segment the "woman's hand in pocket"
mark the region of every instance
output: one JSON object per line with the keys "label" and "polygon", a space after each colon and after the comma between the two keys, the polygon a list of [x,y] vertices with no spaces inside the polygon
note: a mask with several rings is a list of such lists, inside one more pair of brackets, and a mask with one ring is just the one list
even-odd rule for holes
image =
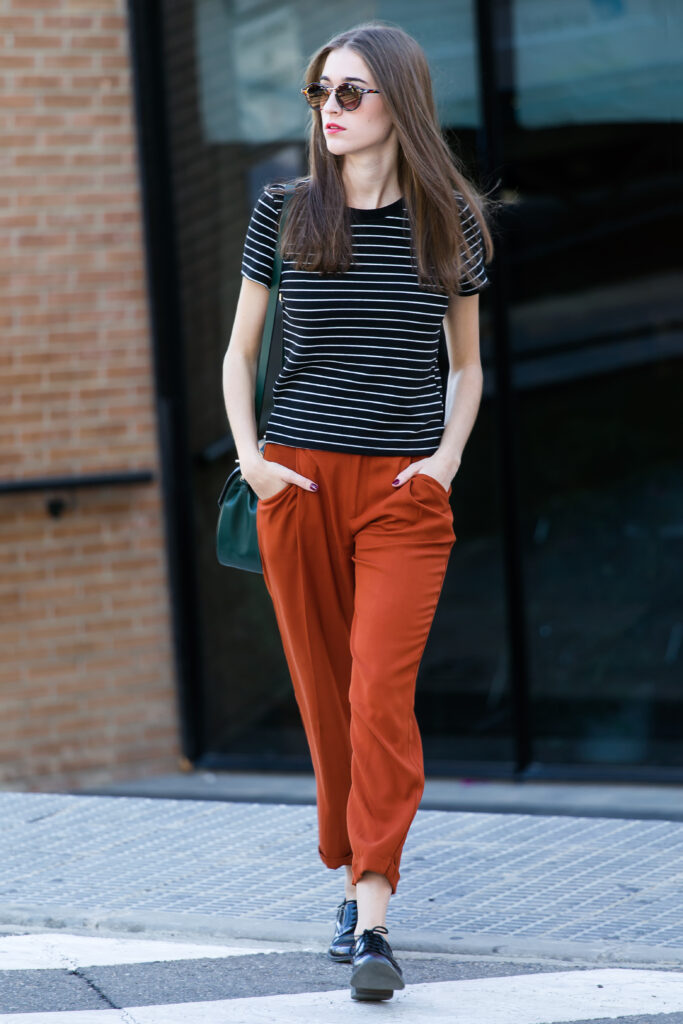
{"label": "woman's hand in pocket", "polygon": [[412,476],[422,473],[435,479],[447,493],[451,487],[453,474],[445,470],[443,466],[438,460],[433,457],[429,457],[422,460],[413,462],[400,473],[397,476],[393,482],[393,487],[399,487],[407,482]]}
{"label": "woman's hand in pocket", "polygon": [[259,457],[257,461],[250,463],[247,469],[242,468],[242,475],[260,500],[264,500],[274,497],[289,484],[294,484],[306,490],[313,491],[318,490],[318,485],[310,479],[283,465]]}

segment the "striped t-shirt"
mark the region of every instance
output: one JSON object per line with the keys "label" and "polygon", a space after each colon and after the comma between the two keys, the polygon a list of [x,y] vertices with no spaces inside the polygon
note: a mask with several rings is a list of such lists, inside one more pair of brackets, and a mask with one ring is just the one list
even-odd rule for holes
{"label": "striped t-shirt", "polygon": [[[448,307],[448,295],[419,286],[416,270],[411,267],[410,222],[402,198],[378,209],[351,210],[354,264],[346,273],[322,275],[315,271],[295,270],[291,261],[283,260],[281,286],[283,321],[283,365],[273,385],[273,400],[265,440],[288,446],[365,454],[434,454],[444,430],[444,397],[438,362],[440,328]],[[244,244],[241,274],[252,280],[270,287],[284,187],[273,183],[262,190],[253,211]],[[473,250],[474,284],[461,279],[459,294],[468,295],[488,286],[481,233],[472,212],[460,193],[456,193],[467,239]]]}

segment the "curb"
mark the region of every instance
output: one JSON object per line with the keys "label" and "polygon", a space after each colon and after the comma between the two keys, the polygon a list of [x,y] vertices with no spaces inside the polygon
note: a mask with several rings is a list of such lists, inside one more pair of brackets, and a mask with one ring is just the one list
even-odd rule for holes
{"label": "curb", "polygon": [[[490,782],[480,779],[464,780],[460,778],[427,777],[419,810],[478,813],[645,820],[683,821],[683,786],[571,783],[528,781],[522,782]],[[286,775],[236,771],[214,772],[198,770],[188,775],[175,775],[125,781],[69,792],[73,796],[103,796],[244,803],[316,806],[315,779],[311,776],[299,773]]]}
{"label": "curb", "polygon": [[[195,913],[150,912],[144,915],[133,913],[113,913],[103,908],[84,909],[54,905],[0,904],[0,925],[36,930],[41,929],[60,931],[72,930],[164,939],[182,939],[195,938],[204,942],[222,943],[227,939],[255,940],[290,944],[293,949],[318,946],[323,951],[331,938],[331,926],[311,923],[251,918],[218,918]],[[511,960],[539,959],[574,963],[671,966],[679,969],[683,959],[683,947],[671,947],[605,940],[594,942],[561,941],[532,937],[521,939],[503,935],[474,933],[458,935],[391,928],[391,948],[405,952],[496,957]],[[299,929],[300,940],[292,940],[293,926]]]}

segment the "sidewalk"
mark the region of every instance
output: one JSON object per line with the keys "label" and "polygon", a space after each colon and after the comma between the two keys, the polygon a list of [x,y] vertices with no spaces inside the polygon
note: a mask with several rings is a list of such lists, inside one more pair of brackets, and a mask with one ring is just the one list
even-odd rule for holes
{"label": "sidewalk", "polygon": [[[329,940],[336,907],[343,895],[343,871],[329,872],[318,859],[316,811],[313,805],[136,797],[0,792],[0,926],[130,933],[145,938],[194,937],[209,941],[245,938],[324,945]],[[683,822],[536,814],[419,810],[405,845],[397,894],[391,900],[388,920],[395,949],[437,952],[555,957],[562,960],[630,964],[679,964],[683,958]]]}

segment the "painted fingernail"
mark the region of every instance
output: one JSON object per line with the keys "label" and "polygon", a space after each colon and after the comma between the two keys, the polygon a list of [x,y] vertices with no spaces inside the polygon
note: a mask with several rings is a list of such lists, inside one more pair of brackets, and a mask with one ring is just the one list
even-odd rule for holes
{"label": "painted fingernail", "polygon": [[398,485],[400,481],[399,480],[397,477],[392,483],[394,486]]}
{"label": "painted fingernail", "polygon": [[310,485],[310,489],[314,491],[316,491],[318,490],[318,486],[315,482]]}

